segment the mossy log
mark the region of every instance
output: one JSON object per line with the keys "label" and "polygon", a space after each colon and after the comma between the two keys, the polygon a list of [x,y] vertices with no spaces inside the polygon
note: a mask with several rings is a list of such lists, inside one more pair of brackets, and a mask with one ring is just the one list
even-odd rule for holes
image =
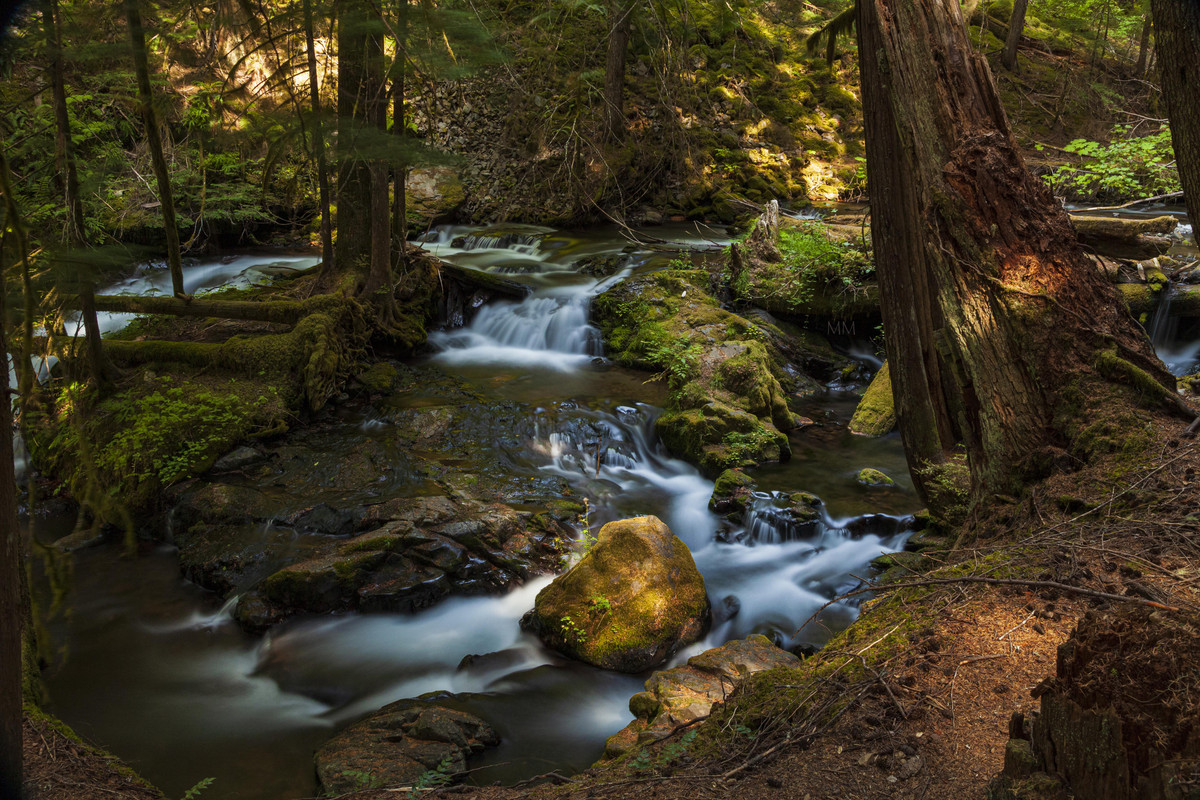
{"label": "mossy log", "polygon": [[1146,219],[1131,219],[1097,216],[1070,215],[1070,219],[1080,239],[1100,238],[1128,240],[1134,240],[1143,235],[1150,234],[1164,235],[1173,232],[1179,223],[1175,218],[1167,215]]}
{"label": "mossy log", "polygon": [[[298,380],[300,393],[312,411],[321,408],[332,394],[339,374],[349,369],[356,338],[341,331],[334,316],[324,313],[314,313],[304,317],[290,332],[252,336],[235,336],[223,343],[184,342],[157,340],[135,341],[105,340],[105,353],[119,366],[171,363],[204,368],[217,367],[237,374],[256,375],[266,373],[284,374]],[[41,336],[36,342],[41,349],[47,346],[59,357],[72,357],[73,340],[60,338],[49,342]]]}
{"label": "mossy log", "polygon": [[463,284],[487,291],[516,299],[523,299],[531,293],[532,289],[528,286],[519,282],[490,273],[453,264],[437,259],[437,265],[440,271],[447,276]]}
{"label": "mossy log", "polygon": [[[1161,302],[1161,295],[1154,292],[1148,284],[1119,284],[1119,288],[1131,313],[1136,317],[1143,314],[1154,314]],[[1172,296],[1169,312],[1171,316],[1189,318],[1200,317],[1200,287],[1195,288],[1180,289]]]}
{"label": "mossy log", "polygon": [[104,312],[119,313],[157,314],[192,317],[232,319],[287,324],[294,324],[307,315],[320,311],[325,311],[346,301],[338,295],[320,295],[303,301],[277,300],[259,302],[223,300],[188,300],[166,296],[96,295],[96,310]]}
{"label": "mossy log", "polygon": [[886,361],[874,377],[860,401],[848,426],[852,432],[873,437],[884,436],[894,429],[896,422],[895,406],[892,391],[892,384],[888,365]]}

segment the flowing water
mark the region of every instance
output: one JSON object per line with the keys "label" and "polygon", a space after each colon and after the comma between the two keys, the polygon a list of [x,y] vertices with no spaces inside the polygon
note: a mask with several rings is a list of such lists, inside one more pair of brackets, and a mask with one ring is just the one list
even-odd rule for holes
{"label": "flowing water", "polygon": [[[416,614],[345,615],[289,622],[261,638],[245,634],[230,620],[228,605],[181,579],[172,548],[145,544],[138,559],[122,558],[115,544],[78,553],[69,613],[50,628],[65,654],[48,678],[53,710],[82,733],[116,752],[174,797],[205,776],[217,778],[210,792],[219,798],[294,798],[315,793],[311,753],[336,730],[393,700],[439,690],[457,693],[452,703],[486,718],[501,733],[503,744],[472,763],[475,782],[511,781],[547,771],[583,769],[599,756],[605,739],[631,719],[626,703],[645,677],[609,673],[560,658],[520,631],[518,621],[549,578],[536,579],[504,596],[451,598]],[[688,544],[706,581],[716,616],[709,635],[675,659],[759,631],[788,647],[823,644],[828,628],[796,629],[821,605],[857,583],[871,557],[903,547],[906,515],[918,509],[897,436],[866,440],[845,431],[860,386],[831,391],[800,409],[817,423],[791,434],[793,460],[758,470],[759,488],[742,527],[729,524],[706,509],[713,483],[663,450],[652,429],[664,397],[662,384],[604,362],[598,333],[588,322],[589,300],[614,280],[664,265],[682,249],[715,247],[726,242],[715,230],[659,229],[654,234],[678,242],[674,247],[634,245],[609,230],[570,234],[525,225],[486,228],[446,227],[431,232],[425,245],[450,261],[511,276],[535,289],[523,302],[498,302],[481,309],[466,327],[434,334],[429,364],[469,382],[499,401],[526,404],[528,416],[518,448],[523,467],[565,479],[590,502],[590,527],[631,515],[657,514]],[[819,520],[799,526],[779,511],[780,492],[809,491],[823,498]],[[883,469],[899,481],[895,489],[861,488],[853,477],[864,465]],[[387,436],[387,416],[346,419],[346,431]],[[224,280],[260,267],[236,262],[212,266],[204,280]],[[858,610],[849,602],[829,608],[826,623],[848,624]],[[48,517],[37,522],[45,538],[69,531],[69,520]],[[607,259],[600,278],[583,267]]]}

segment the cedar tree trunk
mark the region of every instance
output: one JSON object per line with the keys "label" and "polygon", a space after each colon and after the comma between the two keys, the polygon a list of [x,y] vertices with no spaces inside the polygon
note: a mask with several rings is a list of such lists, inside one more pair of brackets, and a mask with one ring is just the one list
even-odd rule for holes
{"label": "cedar tree trunk", "polygon": [[1130,383],[1156,403],[1178,408],[1173,379],[1154,356],[1146,336],[1126,312],[1118,296],[1081,252],[1067,216],[1043,183],[1028,172],[1016,146],[986,61],[971,49],[958,0],[860,0],[857,30],[861,71],[873,242],[880,282],[883,320],[899,425],[916,486],[937,512],[937,475],[964,444],[974,500],[994,493],[1017,494],[1024,482],[1042,476],[1064,448],[1071,449],[1088,420],[1089,403],[1132,404],[1137,396]]}
{"label": "cedar tree trunk", "polygon": [[337,103],[338,125],[337,149],[338,167],[338,198],[337,237],[335,257],[338,270],[357,269],[360,262],[366,263],[370,255],[370,224],[371,182],[369,166],[358,153],[367,114],[366,93],[368,85],[366,18],[370,8],[359,0],[342,0],[338,5],[338,98]]}
{"label": "cedar tree trunk", "polygon": [[1194,224],[1200,224],[1200,3],[1195,0],[1151,0],[1157,58],[1161,74],[1162,92],[1165,98],[1178,170],[1189,214]]}
{"label": "cedar tree trunk", "polygon": [[[80,194],[66,96],[61,44],[61,29],[57,0],[46,0],[43,12],[44,29],[50,58],[51,79],[57,130],[56,152],[67,214],[66,225],[66,239],[72,247],[81,250],[86,247],[84,231],[82,198]],[[79,293],[83,315],[89,372],[99,386],[107,382],[113,369],[105,358],[94,303],[94,286],[89,275],[81,274],[76,277],[80,287]],[[32,326],[31,309],[27,309],[27,325]],[[33,387],[22,385],[22,393],[30,392]]]}

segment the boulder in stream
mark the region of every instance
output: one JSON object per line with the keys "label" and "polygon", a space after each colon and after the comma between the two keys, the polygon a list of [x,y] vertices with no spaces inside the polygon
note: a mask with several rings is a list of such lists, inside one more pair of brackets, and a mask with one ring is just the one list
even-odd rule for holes
{"label": "boulder in stream", "polygon": [[639,745],[665,737],[681,726],[686,725],[708,715],[714,704],[721,702],[750,675],[772,668],[794,666],[800,662],[796,655],[775,646],[766,636],[753,635],[743,640],[735,640],[692,657],[685,666],[654,673],[645,683],[645,690],[631,697],[629,706],[636,719],[606,741],[605,758],[618,757]]}
{"label": "boulder in stream", "polygon": [[466,757],[500,743],[500,737],[487,723],[472,714],[444,706],[437,702],[454,695],[434,695],[394,702],[346,729],[324,744],[317,752],[315,758],[318,780],[325,793],[332,795],[373,787],[411,787],[424,777],[436,774],[444,780],[466,771]]}
{"label": "boulder in stream", "polygon": [[522,626],[538,635],[547,646],[570,657],[604,668],[630,673],[642,672],[664,662],[682,647],[699,639],[709,626],[710,608],[703,580],[686,545],[657,517],[646,516],[607,523],[601,530],[594,546],[571,570],[557,578],[537,595],[534,608],[522,620]]}

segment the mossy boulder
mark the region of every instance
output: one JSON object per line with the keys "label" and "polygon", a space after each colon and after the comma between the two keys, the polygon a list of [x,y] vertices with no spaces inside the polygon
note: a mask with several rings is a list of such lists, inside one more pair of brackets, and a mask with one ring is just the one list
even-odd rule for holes
{"label": "mossy boulder", "polygon": [[857,475],[856,480],[860,485],[878,487],[895,485],[895,481],[890,477],[878,469],[870,468],[863,468]]}
{"label": "mossy boulder", "polygon": [[701,638],[710,622],[710,607],[703,580],[686,545],[657,517],[646,516],[607,523],[600,531],[595,546],[572,568],[538,593],[534,608],[523,617],[521,626],[535,633],[547,646],[570,657],[607,669],[630,673],[642,672],[662,663],[681,648]]}
{"label": "mossy boulder", "polygon": [[760,325],[721,308],[708,290],[708,274],[700,271],[672,269],[622,282],[598,297],[593,304],[593,318],[605,335],[612,357],[620,364],[662,372],[673,390],[666,411],[656,422],[657,433],[673,454],[699,466],[710,477],[725,469],[787,459],[791,451],[785,433],[802,422],[788,407],[788,397],[795,393],[798,381],[784,368],[787,361],[775,340],[778,331],[768,334]]}
{"label": "mossy boulder", "polygon": [[873,437],[884,436],[892,431],[896,424],[896,415],[889,368],[886,361],[872,380],[859,403],[849,424],[850,430],[855,433]]}
{"label": "mossy boulder", "polygon": [[394,702],[346,729],[324,744],[315,755],[317,777],[324,794],[332,795],[361,790],[365,786],[410,786],[427,773],[433,771],[447,779],[466,771],[466,757],[500,743],[500,737],[485,721],[469,713],[440,705],[439,701],[453,700],[454,695],[440,694]]}

